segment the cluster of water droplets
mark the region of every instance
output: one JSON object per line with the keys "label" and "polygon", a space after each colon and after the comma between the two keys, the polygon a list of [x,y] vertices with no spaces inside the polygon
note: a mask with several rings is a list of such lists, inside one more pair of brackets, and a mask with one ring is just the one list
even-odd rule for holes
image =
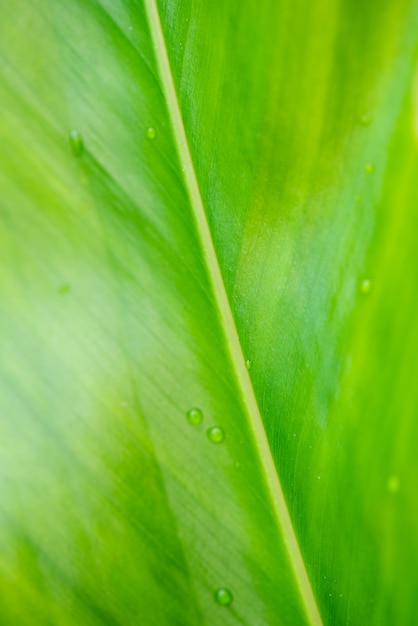
{"label": "cluster of water droplets", "polygon": [[[230,590],[224,587],[215,590],[214,597],[216,603],[221,606],[229,606],[233,600],[233,596]],[[206,432],[207,437],[211,443],[218,444],[222,443],[225,438],[225,433],[222,427],[218,425],[214,425],[207,429]],[[192,407],[186,413],[186,419],[190,425],[195,426],[202,424],[204,418],[203,411],[197,407]]]}
{"label": "cluster of water droplets", "polygon": [[[225,438],[225,433],[221,426],[215,425],[207,429],[206,433],[209,440],[213,443],[222,443]],[[187,421],[192,425],[200,425],[203,421],[203,411],[199,408],[195,407],[188,410],[186,414]]]}

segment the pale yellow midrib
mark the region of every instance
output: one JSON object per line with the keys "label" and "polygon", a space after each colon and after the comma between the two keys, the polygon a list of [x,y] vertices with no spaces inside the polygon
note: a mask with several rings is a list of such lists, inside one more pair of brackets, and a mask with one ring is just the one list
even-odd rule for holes
{"label": "pale yellow midrib", "polygon": [[188,144],[169,61],[157,6],[155,0],[144,0],[162,86],[183,171],[184,179],[196,222],[197,229],[201,242],[203,253],[222,322],[226,340],[237,379],[248,414],[249,419],[275,513],[286,546],[308,620],[313,626],[323,626],[293,527],[267,439],[262,420],[245,361],[217,258],[199,188]]}

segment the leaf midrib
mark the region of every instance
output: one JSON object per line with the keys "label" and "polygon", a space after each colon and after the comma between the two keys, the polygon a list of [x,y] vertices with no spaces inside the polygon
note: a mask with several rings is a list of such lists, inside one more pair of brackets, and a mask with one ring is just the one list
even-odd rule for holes
{"label": "leaf midrib", "polygon": [[232,364],[243,400],[270,496],[275,516],[284,541],[299,589],[300,594],[309,623],[315,626],[322,626],[322,622],[285,500],[283,491],[274,462],[249,374],[245,364],[244,356],[217,257],[201,195],[189,147],[169,61],[167,49],[157,6],[156,0],[144,0],[145,8],[158,69],[176,146],[179,156],[186,188],[193,212],[205,262],[221,321]]}

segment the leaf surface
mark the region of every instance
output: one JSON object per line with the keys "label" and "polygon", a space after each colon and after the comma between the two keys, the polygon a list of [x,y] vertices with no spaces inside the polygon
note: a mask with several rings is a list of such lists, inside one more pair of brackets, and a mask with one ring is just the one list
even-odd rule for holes
{"label": "leaf surface", "polygon": [[[0,624],[189,625],[415,624],[418,580],[416,422],[417,280],[417,113],[413,95],[418,43],[418,4],[410,0],[372,2],[361,8],[353,0],[241,3],[64,0],[3,3],[0,42],[2,108],[1,135],[0,311],[2,335],[1,385]],[[214,593],[225,587],[234,595],[231,604],[222,607]],[[186,413],[194,407],[202,411],[202,423],[190,424]],[[218,425],[225,439],[215,444],[206,431]]]}

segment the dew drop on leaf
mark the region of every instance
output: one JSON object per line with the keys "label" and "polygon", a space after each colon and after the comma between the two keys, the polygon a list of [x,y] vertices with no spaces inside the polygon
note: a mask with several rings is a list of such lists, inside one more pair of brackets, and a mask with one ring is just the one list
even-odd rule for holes
{"label": "dew drop on leaf", "polygon": [[82,156],[84,150],[84,146],[82,138],[80,133],[76,130],[72,130],[69,135],[70,146],[74,157],[79,158]]}
{"label": "dew drop on leaf", "polygon": [[371,116],[368,114],[364,114],[359,117],[359,123],[364,126],[368,126],[371,122]]}
{"label": "dew drop on leaf", "polygon": [[222,428],[218,426],[210,427],[207,431],[207,436],[209,440],[213,443],[222,443],[225,437],[225,434]]}
{"label": "dew drop on leaf", "polygon": [[250,370],[251,366],[251,362],[248,358],[245,363],[247,370]]}
{"label": "dew drop on leaf", "polygon": [[365,167],[364,168],[366,173],[370,174],[370,173],[374,172],[375,168],[375,167],[373,163],[366,163]]}
{"label": "dew drop on leaf", "polygon": [[201,423],[203,419],[203,415],[202,411],[198,408],[193,408],[188,411],[187,410],[186,416],[189,423],[193,425],[197,425]]}
{"label": "dew drop on leaf", "polygon": [[363,279],[361,283],[360,288],[361,293],[365,294],[369,294],[372,288],[372,283],[370,279],[366,278],[364,279]]}
{"label": "dew drop on leaf", "polygon": [[227,606],[231,604],[233,600],[233,597],[231,592],[226,588],[219,588],[215,593],[215,599],[216,603],[223,606]]}
{"label": "dew drop on leaf", "polygon": [[150,126],[147,130],[147,137],[150,139],[154,139],[156,136],[156,132],[155,128],[151,127]]}
{"label": "dew drop on leaf", "polygon": [[400,488],[400,484],[399,479],[396,475],[393,475],[389,477],[387,484],[387,488],[389,492],[390,493],[394,494],[399,492]]}

